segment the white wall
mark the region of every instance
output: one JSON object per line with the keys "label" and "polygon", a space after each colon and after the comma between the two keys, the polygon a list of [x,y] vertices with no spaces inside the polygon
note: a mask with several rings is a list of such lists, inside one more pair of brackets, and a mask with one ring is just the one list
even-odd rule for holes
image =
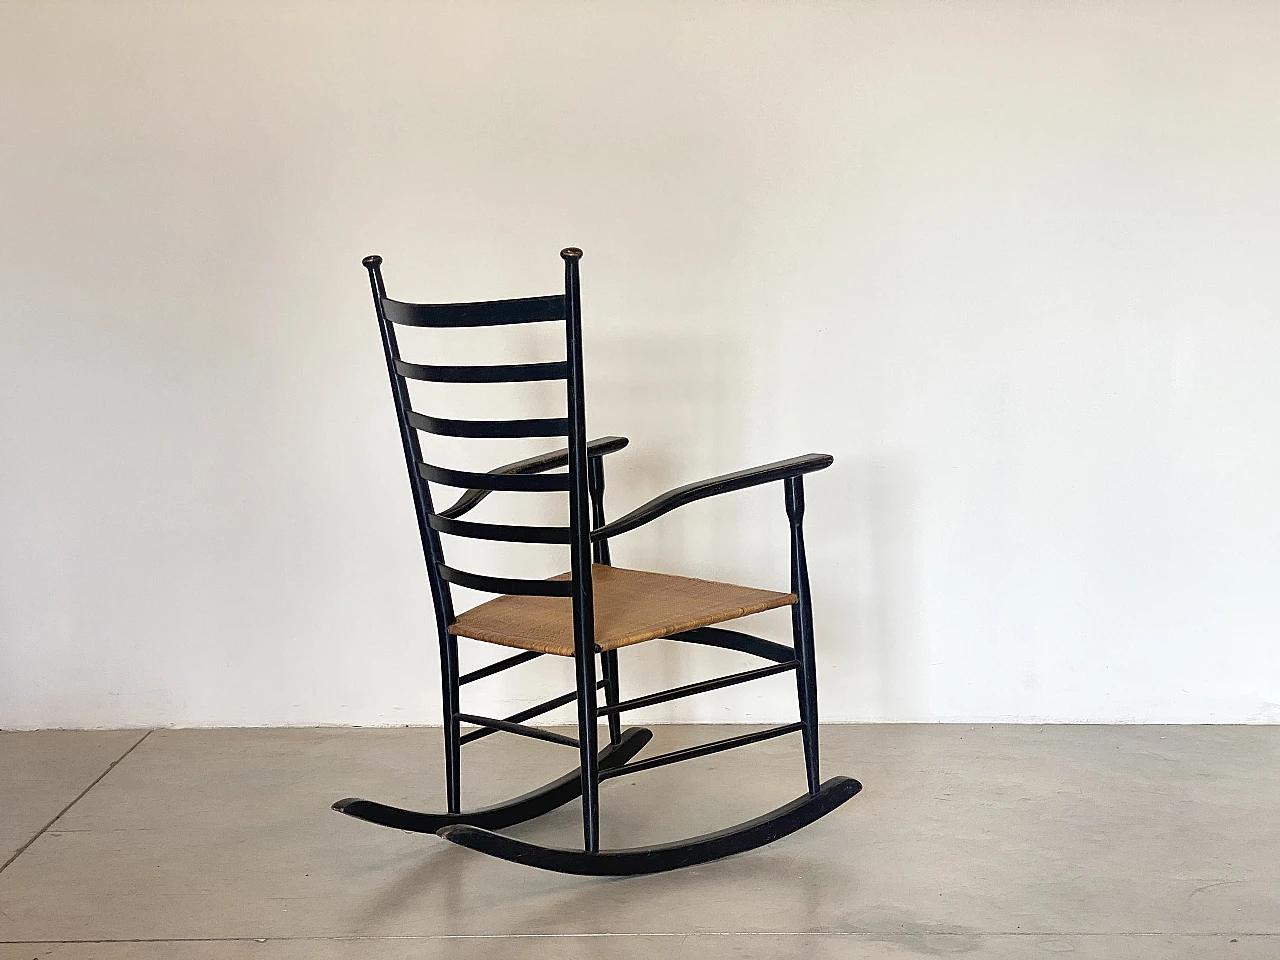
{"label": "white wall", "polygon": [[[63,2],[6,0],[0,21],[0,727],[438,722],[436,659],[425,581],[360,257],[383,253],[391,291],[408,299],[466,299],[557,291],[561,245],[583,246],[591,431],[634,438],[609,465],[613,514],[675,483],[810,450],[833,452],[837,466],[809,482],[809,529],[825,716],[832,720],[1280,721],[1280,279],[1280,7],[1269,3],[801,2]],[[776,487],[689,508],[617,543],[615,561],[770,586],[786,583],[785,517]],[[657,711],[656,719],[789,718],[794,688],[782,678]],[[655,644],[622,656],[628,690],[703,675],[738,659]],[[571,671],[559,662],[476,692],[475,709],[499,710],[564,689]],[[759,629],[784,637],[786,615],[767,614]]]}

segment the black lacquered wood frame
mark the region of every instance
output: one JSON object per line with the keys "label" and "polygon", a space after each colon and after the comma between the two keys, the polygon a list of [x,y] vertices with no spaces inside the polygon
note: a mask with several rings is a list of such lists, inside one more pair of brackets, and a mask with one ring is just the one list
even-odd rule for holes
{"label": "black lacquered wood frame", "polygon": [[[579,251],[569,247],[560,253],[564,263],[564,294],[519,299],[449,304],[408,303],[387,298],[379,257],[365,258],[433,601],[441,662],[447,812],[427,814],[353,798],[337,802],[333,808],[359,819],[414,832],[434,832],[458,844],[516,862],[564,872],[593,875],[655,872],[712,860],[770,842],[817,819],[857,793],[861,785],[845,777],[819,782],[816,670],[810,594],[802,528],[804,509],[803,476],[831,465],[829,455],[809,454],[689,484],[662,494],[611,523],[605,518],[603,457],[628,445],[624,437],[586,438]],[[617,650],[599,651],[594,638],[592,564],[610,564],[610,540],[702,498],[781,481],[790,531],[793,647],[719,627],[704,627],[670,635],[668,640],[726,649],[767,661],[767,665],[624,700],[620,699]],[[757,819],[712,834],[654,847],[603,852],[599,848],[600,782],[792,734],[803,735],[808,794]],[[573,613],[576,689],[502,719],[462,711],[459,689],[543,656],[525,651],[460,675],[456,638],[448,631],[455,619],[451,584],[499,594],[569,598]],[[799,721],[635,760],[652,735],[642,728],[621,729],[622,713],[786,672],[796,673]],[[499,731],[578,748],[578,769],[509,803],[467,812],[461,809],[460,747]],[[462,328],[552,322],[565,325],[565,361],[482,365],[437,365],[402,359],[394,327]],[[509,383],[562,380],[566,383],[566,416],[517,420],[465,420],[437,417],[411,408],[407,380],[447,383]],[[534,581],[461,570],[445,562],[441,534],[493,541],[568,545],[570,578]],[[567,447],[483,472],[457,469],[424,461],[418,432],[460,438],[565,437]],[[569,498],[569,525],[564,527],[493,524],[460,519],[491,493],[562,492]],[[582,800],[584,844],[580,851],[543,847],[490,832],[536,817],[579,796]],[[524,722],[575,702],[579,736],[571,737]],[[431,483],[464,490],[449,508],[434,510]],[[608,722],[608,745],[600,750],[597,729],[601,718]],[[477,728],[463,734],[464,722]]]}

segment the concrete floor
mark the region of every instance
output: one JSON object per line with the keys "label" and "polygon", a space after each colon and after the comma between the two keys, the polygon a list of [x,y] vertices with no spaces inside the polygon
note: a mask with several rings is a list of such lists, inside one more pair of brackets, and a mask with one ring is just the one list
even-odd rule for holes
{"label": "concrete floor", "polygon": [[[890,726],[825,726],[824,773],[856,775],[866,790],[839,811],[798,834],[751,854],[667,875],[602,881],[543,873],[492,860],[435,839],[379,829],[329,812],[330,801],[353,794],[432,809],[440,804],[439,731],[429,729],[182,730],[0,733],[0,863],[13,858],[0,874],[0,960],[319,960],[427,958],[799,958],[851,960],[964,955],[1002,960],[1060,954],[1115,960],[1280,957],[1280,727]],[[611,781],[602,790],[607,847],[674,839],[750,818],[795,796],[804,782],[796,737],[787,737],[726,754]],[[497,735],[466,748],[464,797],[477,804],[522,791],[575,765],[567,748]],[[515,833],[567,846],[580,839],[577,807],[573,804]],[[717,736],[717,728],[658,727],[651,752]]]}

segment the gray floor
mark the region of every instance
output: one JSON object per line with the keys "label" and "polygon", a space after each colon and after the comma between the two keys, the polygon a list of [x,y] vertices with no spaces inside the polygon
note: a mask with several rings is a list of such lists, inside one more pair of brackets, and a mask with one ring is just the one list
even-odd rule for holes
{"label": "gray floor", "polygon": [[[971,956],[1001,959],[1063,954],[1106,959],[1280,958],[1280,727],[886,726],[824,727],[824,772],[853,774],[865,783],[864,793],[821,822],[760,852],[661,876],[602,881],[547,874],[491,860],[436,839],[378,829],[328,811],[331,800],[356,794],[430,809],[439,805],[439,732],[428,728],[0,733],[0,863],[13,858],[0,874],[0,959],[306,960],[432,958],[839,958]],[[673,839],[755,816],[800,792],[799,744],[789,737],[700,761],[610,781],[602,790],[607,847]],[[567,749],[499,735],[467,748],[466,796],[476,803],[521,791],[574,765]],[[573,844],[580,833],[574,804],[517,833],[547,842]],[[653,751],[717,735],[717,728],[657,727]]]}

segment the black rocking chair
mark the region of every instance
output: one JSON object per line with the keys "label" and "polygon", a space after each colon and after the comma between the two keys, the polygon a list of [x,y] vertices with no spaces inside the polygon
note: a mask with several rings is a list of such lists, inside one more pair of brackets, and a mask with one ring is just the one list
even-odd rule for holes
{"label": "black rocking chair", "polygon": [[[703,863],[770,843],[817,820],[860,792],[860,782],[843,776],[820,782],[816,675],[810,593],[802,532],[804,475],[830,466],[832,456],[811,454],[678,487],[610,523],[605,521],[603,457],[628,445],[625,438],[586,439],[579,285],[580,249],[561,252],[565,265],[565,293],[541,297],[458,304],[413,304],[387,298],[377,255],[366,259],[435,608],[441,656],[447,813],[424,813],[353,798],[334,803],[334,809],[358,819],[411,832],[429,833],[505,860],[565,873],[591,875],[640,875]],[[766,815],[711,834],[649,848],[599,849],[600,781],[794,733],[802,734],[808,793]],[[791,590],[785,593],[612,567],[609,540],[698,499],[782,480],[790,528]],[[645,728],[621,729],[621,713],[785,672],[796,672],[800,720],[795,722],[634,761],[653,734]],[[499,730],[578,748],[580,768],[530,793],[498,805],[464,811],[460,799],[460,747]],[[440,328],[476,327],[554,321],[566,324],[567,361],[500,365],[427,365],[401,360],[393,325]],[[448,383],[567,382],[567,417],[517,420],[439,419],[411,410],[406,379]],[[767,661],[764,666],[627,700],[619,700],[618,648],[661,638],[737,651]],[[576,690],[499,720],[461,711],[459,688],[546,654],[575,658]],[[472,574],[446,564],[439,534],[508,542],[569,545],[571,572],[545,581]],[[438,467],[423,461],[417,431],[454,438],[568,437],[565,448],[481,473]],[[493,491],[567,491],[570,524],[566,527],[500,525],[463,520],[462,516]],[[584,849],[549,848],[494,832],[539,816],[582,796]],[[713,625],[746,615],[790,605],[794,648]],[[459,675],[457,640],[461,636],[522,650],[491,665]],[[525,722],[576,700],[578,738],[529,725]],[[502,595],[455,616],[450,584]],[[466,490],[451,507],[435,511],[428,482]],[[598,751],[598,719],[607,718],[609,743]]]}

